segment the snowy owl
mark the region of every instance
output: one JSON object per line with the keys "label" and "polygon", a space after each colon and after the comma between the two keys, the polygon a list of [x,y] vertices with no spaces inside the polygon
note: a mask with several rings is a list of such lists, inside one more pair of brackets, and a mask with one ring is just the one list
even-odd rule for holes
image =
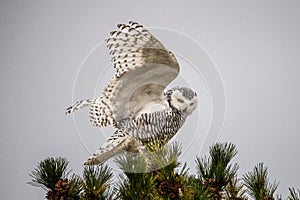
{"label": "snowy owl", "polygon": [[79,101],[65,111],[67,115],[81,108],[90,106],[90,120],[94,126],[104,127],[110,125],[114,126],[117,130],[88,160],[85,164],[88,165],[101,164],[113,156],[124,151],[135,152],[142,152],[146,145],[153,144],[165,145],[178,131],[184,123],[186,118],[194,111],[197,105],[197,97],[196,92],[186,87],[177,87],[164,91],[169,84],[178,76],[180,69],[179,65],[174,55],[146,29],[141,25],[132,21],[127,24],[118,24],[118,30],[110,33],[111,36],[106,40],[109,51],[116,73],[104,90],[99,98],[95,98]]}

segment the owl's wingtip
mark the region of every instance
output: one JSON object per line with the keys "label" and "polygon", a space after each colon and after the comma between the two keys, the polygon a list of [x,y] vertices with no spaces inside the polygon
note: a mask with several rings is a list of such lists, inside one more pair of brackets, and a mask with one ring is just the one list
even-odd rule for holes
{"label": "owl's wingtip", "polygon": [[72,113],[71,108],[73,107],[68,107],[70,108],[67,108],[64,114],[66,115],[70,115],[68,114]]}

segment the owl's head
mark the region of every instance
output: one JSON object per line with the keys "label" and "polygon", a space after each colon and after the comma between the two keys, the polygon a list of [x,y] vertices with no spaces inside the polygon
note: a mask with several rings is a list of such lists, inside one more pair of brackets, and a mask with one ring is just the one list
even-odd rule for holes
{"label": "owl's head", "polygon": [[187,116],[189,115],[196,109],[197,105],[197,94],[192,89],[184,87],[175,87],[167,92],[168,99],[171,106],[172,106],[183,113],[183,114]]}

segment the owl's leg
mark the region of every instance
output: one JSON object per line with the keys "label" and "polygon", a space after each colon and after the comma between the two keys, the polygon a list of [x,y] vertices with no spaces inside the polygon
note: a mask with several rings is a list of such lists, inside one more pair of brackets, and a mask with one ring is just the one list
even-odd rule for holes
{"label": "owl's leg", "polygon": [[101,164],[108,160],[110,158],[124,151],[135,152],[133,153],[138,153],[142,152],[140,145],[141,145],[140,142],[133,137],[127,134],[125,131],[121,130],[117,130],[108,140],[108,141],[101,146],[84,164],[87,165],[94,165]]}

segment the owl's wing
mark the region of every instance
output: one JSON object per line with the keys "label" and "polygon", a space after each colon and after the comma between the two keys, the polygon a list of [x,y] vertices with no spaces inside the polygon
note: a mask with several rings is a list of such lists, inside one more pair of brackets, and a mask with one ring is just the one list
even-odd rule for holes
{"label": "owl's wing", "polygon": [[179,72],[179,65],[174,55],[168,50],[147,30],[140,24],[133,22],[129,22],[129,25],[122,24],[118,25],[118,30],[110,33],[111,37],[106,40],[109,51],[112,58],[113,64],[117,72],[111,81],[107,85],[98,101],[92,105],[90,115],[92,123],[97,126],[118,125],[122,120],[134,117],[148,102],[158,102],[162,100],[163,96],[163,92],[167,85],[175,79]]}

